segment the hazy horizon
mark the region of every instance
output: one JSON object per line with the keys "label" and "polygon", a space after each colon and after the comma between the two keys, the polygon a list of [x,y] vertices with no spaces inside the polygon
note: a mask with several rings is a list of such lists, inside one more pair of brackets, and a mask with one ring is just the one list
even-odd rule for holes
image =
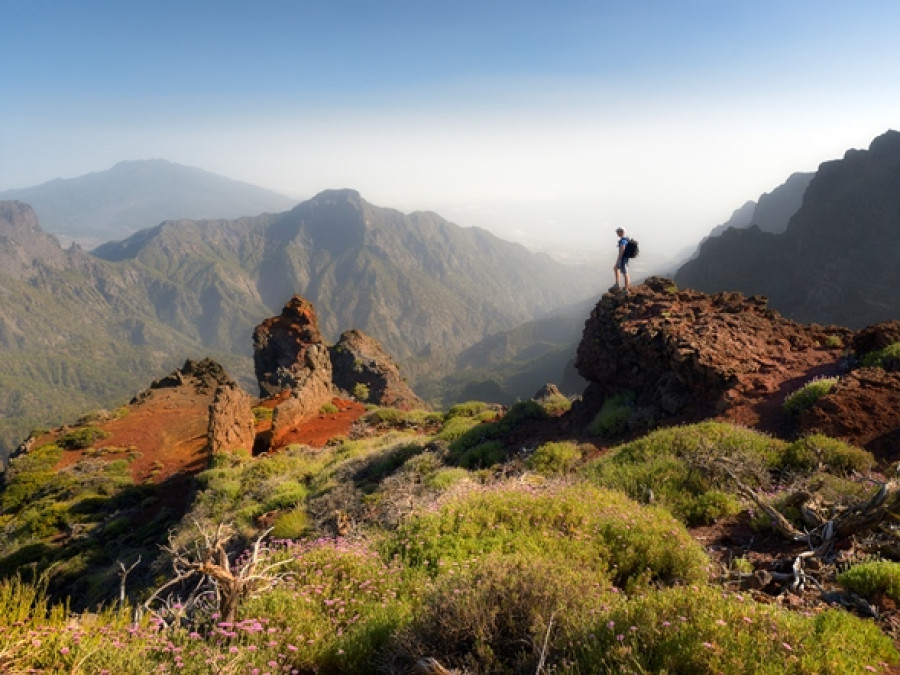
{"label": "hazy horizon", "polygon": [[688,2],[677,8],[666,2],[464,2],[440,5],[402,0],[380,4],[353,2],[161,2],[141,6],[94,0],[73,4],[45,1],[0,4],[0,19],[7,28],[0,52],[9,67],[0,72],[0,90],[8,103],[0,108],[0,192],[105,170],[122,160],[161,158],[267,188],[299,200],[331,188],[353,188],[374,204],[404,211],[431,210],[462,226],[478,226],[533,248],[605,249],[612,246],[614,226],[622,225],[642,240],[642,250],[675,254],[698,241],[745,202],[775,188],[796,171],[812,171],[894,127],[900,94],[889,85],[899,58],[894,33],[900,7],[884,1],[849,6],[838,2],[752,3]]}

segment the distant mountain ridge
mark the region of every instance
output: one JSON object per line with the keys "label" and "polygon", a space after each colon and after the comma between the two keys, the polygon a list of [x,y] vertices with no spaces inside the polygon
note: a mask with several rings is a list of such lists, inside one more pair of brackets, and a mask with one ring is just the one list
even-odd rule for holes
{"label": "distant mountain ridge", "polygon": [[121,161],[108,170],[69,179],[56,179],[36,186],[0,192],[0,200],[20,200],[32,206],[40,219],[43,229],[67,242],[74,241],[86,248],[91,248],[104,242],[121,239],[139,230],[154,226],[165,220],[182,219],[232,218],[286,210],[295,205],[297,201],[271,191],[196,168],[173,163],[160,159]]}
{"label": "distant mountain ridge", "polygon": [[781,185],[771,191],[760,195],[757,201],[748,201],[733,213],[729,220],[713,229],[708,236],[716,236],[732,227],[742,229],[755,225],[763,232],[780,233],[785,230],[791,217],[799,210],[805,192],[815,172],[798,172],[793,174]]}
{"label": "distant mountain ridge", "polygon": [[50,422],[76,406],[80,410],[112,403],[143,383],[189,358],[213,357],[248,388],[252,389],[251,332],[261,319],[277,312],[292,295],[300,293],[319,308],[320,328],[331,342],[349,327],[360,330],[380,341],[415,386],[425,378],[441,378],[453,370],[455,355],[489,335],[510,329],[595,294],[603,274],[592,267],[570,267],[476,228],[461,228],[430,212],[404,213],[371,205],[354,190],[328,190],[286,212],[232,220],[168,221],[89,254],[78,248],[62,249],[56,239],[41,232],[33,211],[22,203],[5,202],[10,217],[0,241],[0,254],[19,261],[16,274],[0,268],[0,293],[8,299],[0,308],[0,433],[7,441],[29,424]]}
{"label": "distant mountain ridge", "polygon": [[822,163],[805,190],[802,203],[782,233],[767,232],[755,225],[745,229],[730,229],[703,242],[697,255],[679,269],[674,278],[678,284],[710,293],[727,290],[767,296],[772,307],[791,319],[804,322],[833,323],[855,328],[900,317],[900,189],[900,133],[891,130],[873,140],[868,150],[849,150],[842,159]]}

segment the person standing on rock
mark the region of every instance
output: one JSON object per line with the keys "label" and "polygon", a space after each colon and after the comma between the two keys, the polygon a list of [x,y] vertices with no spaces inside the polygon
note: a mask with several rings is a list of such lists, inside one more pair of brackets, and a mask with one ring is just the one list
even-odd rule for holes
{"label": "person standing on rock", "polygon": [[628,293],[630,281],[628,269],[628,259],[625,254],[625,250],[630,240],[625,235],[625,230],[621,227],[616,229],[616,233],[618,238],[617,246],[618,252],[616,262],[614,266],[615,284],[609,291],[618,291],[623,287],[619,280],[624,281],[624,290]]}

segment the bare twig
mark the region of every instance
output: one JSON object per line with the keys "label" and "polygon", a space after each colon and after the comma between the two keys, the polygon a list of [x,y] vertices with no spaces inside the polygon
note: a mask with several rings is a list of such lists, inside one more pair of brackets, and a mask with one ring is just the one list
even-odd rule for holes
{"label": "bare twig", "polygon": [[126,568],[123,562],[116,560],[120,569],[118,575],[120,579],[120,586],[119,601],[120,605],[124,605],[126,596],[126,584],[128,575],[139,565],[143,557],[139,555],[136,561],[130,566]]}

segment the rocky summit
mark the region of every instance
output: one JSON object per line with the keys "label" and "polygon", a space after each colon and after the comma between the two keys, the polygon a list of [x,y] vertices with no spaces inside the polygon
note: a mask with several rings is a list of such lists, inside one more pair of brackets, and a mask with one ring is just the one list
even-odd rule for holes
{"label": "rocky summit", "polygon": [[[897,322],[873,325],[856,333],[844,327],[797,323],[768,308],[765,297],[729,292],[709,294],[677,287],[671,279],[653,276],[627,294],[607,293],[589,314],[577,353],[576,369],[590,383],[578,408],[593,416],[605,400],[627,392],[635,397],[631,428],[637,430],[661,424],[717,417],[786,437],[806,431],[823,431],[885,456],[900,430],[900,405],[890,405],[900,394],[900,376],[882,369],[856,368],[865,355],[900,340]],[[821,377],[840,377],[836,387],[796,420],[781,409],[786,398],[807,383]]]}

